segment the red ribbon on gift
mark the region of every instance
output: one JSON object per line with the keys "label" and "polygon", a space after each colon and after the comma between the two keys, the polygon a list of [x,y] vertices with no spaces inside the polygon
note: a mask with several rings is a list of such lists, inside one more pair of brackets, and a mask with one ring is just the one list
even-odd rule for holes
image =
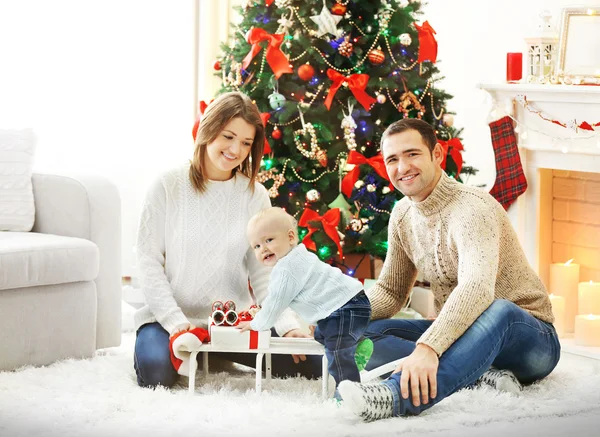
{"label": "red ribbon on gift", "polygon": [[276,78],[278,78],[285,73],[292,73],[293,71],[289,64],[289,61],[280,49],[280,45],[282,44],[284,38],[284,34],[270,34],[262,28],[254,28],[248,33],[247,42],[253,45],[250,51],[243,60],[242,67],[246,70],[254,57],[259,53],[262,48],[259,44],[262,41],[268,41],[268,45],[266,49],[266,58],[267,62],[275,74]]}
{"label": "red ribbon on gift", "polygon": [[443,159],[441,163],[441,167],[445,170],[446,166],[447,156],[449,153],[457,167],[457,175],[459,174],[462,168],[463,163],[462,152],[464,148],[459,138],[453,138],[448,141],[438,140],[443,150]]}
{"label": "red ribbon on gift", "polygon": [[332,69],[328,69],[327,73],[328,77],[334,82],[331,86],[327,97],[325,101],[325,105],[329,111],[333,100],[333,99],[338,89],[344,84],[346,84],[352,92],[357,101],[369,112],[371,105],[375,103],[376,99],[366,93],[365,90],[369,80],[369,75],[365,74],[353,74],[347,77]]}
{"label": "red ribbon on gift", "polygon": [[[271,153],[271,149],[266,137],[266,128],[265,130],[265,141],[263,155],[265,155]],[[261,113],[261,117],[263,124],[265,128],[267,127],[267,123],[271,115],[270,113]]]}
{"label": "red ribbon on gift", "polygon": [[259,334],[257,331],[251,330],[249,332],[250,336],[249,341],[249,349],[256,349],[258,348],[258,344]]}
{"label": "red ribbon on gift", "polygon": [[316,245],[310,236],[319,230],[319,229],[311,225],[310,222],[320,222],[324,231],[337,246],[340,258],[343,256],[339,235],[337,229],[340,219],[340,212],[339,208],[335,208],[331,209],[321,216],[313,210],[306,208],[299,221],[299,226],[308,228],[309,230],[302,242],[307,248],[316,251]]}
{"label": "red ribbon on gift", "polygon": [[414,24],[414,25],[418,32],[419,48],[418,62],[421,63],[425,61],[430,61],[435,64],[437,57],[438,45],[434,35],[436,32],[426,20],[422,25]]}
{"label": "red ribbon on gift", "polygon": [[[382,155],[380,153],[368,159],[358,152],[352,150],[348,157],[347,164],[353,164],[356,166],[342,179],[342,192],[348,197],[350,197],[354,186],[360,174],[360,165],[364,164],[368,164],[383,178],[389,181],[390,180],[386,170]],[[390,189],[393,190],[393,186],[390,182]]]}
{"label": "red ribbon on gift", "polygon": [[196,120],[193,126],[192,133],[194,141],[195,141],[200,122],[201,118],[209,104],[213,102],[214,99],[207,103],[203,100],[199,102],[199,112]]}

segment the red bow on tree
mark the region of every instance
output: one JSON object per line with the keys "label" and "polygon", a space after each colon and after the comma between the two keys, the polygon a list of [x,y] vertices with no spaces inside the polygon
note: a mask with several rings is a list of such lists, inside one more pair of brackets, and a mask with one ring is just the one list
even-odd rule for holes
{"label": "red bow on tree", "polygon": [[271,4],[272,4],[274,0],[265,0],[265,3],[267,7],[271,6]]}
{"label": "red bow on tree", "polygon": [[445,170],[446,166],[447,156],[449,153],[457,167],[457,175],[459,174],[462,168],[463,163],[462,152],[464,148],[459,138],[453,138],[448,141],[438,140],[443,150],[443,159],[441,163],[441,167]]}
{"label": "red bow on tree", "polygon": [[419,48],[418,62],[421,63],[425,61],[430,61],[435,64],[437,57],[438,44],[434,36],[436,33],[427,20],[421,25],[414,23],[414,25],[418,32]]}
{"label": "red bow on tree", "polygon": [[[271,149],[266,137],[266,129],[265,130],[265,139],[263,155],[265,155],[271,153]],[[261,117],[263,124],[265,128],[267,127],[267,122],[269,119],[271,115],[270,113],[261,113]]]}
{"label": "red bow on tree", "polygon": [[340,212],[339,208],[335,208],[331,209],[321,216],[313,210],[306,208],[298,223],[302,227],[307,227],[309,230],[307,234],[302,241],[305,246],[313,251],[316,251],[316,245],[310,236],[320,229],[313,226],[309,222],[320,222],[324,231],[337,246],[340,258],[343,256],[339,235],[337,229],[340,219]]}
{"label": "red bow on tree", "polygon": [[207,103],[201,100],[199,103],[199,112],[195,122],[193,126],[192,133],[194,141],[195,141],[200,122],[202,114],[203,115],[205,111],[205,110],[209,104],[213,102],[214,99]]}
{"label": "red bow on tree", "polygon": [[243,60],[242,67],[246,70],[252,60],[260,51],[262,47],[258,44],[262,41],[268,41],[268,45],[266,49],[266,58],[267,62],[273,71],[277,79],[284,73],[292,73],[293,71],[289,64],[289,61],[280,48],[284,38],[284,34],[270,34],[262,28],[254,28],[248,33],[247,42],[253,45],[250,51]]}
{"label": "red bow on tree", "polygon": [[[353,150],[350,153],[346,164],[355,164],[355,167],[342,179],[342,191],[347,197],[351,197],[352,190],[360,174],[360,165],[364,164],[368,164],[383,178],[389,181],[389,177],[386,170],[382,155],[380,153],[370,158],[366,158],[360,153]],[[390,188],[393,189],[393,186],[390,182]]]}
{"label": "red bow on tree", "polygon": [[349,87],[357,101],[368,111],[369,111],[372,104],[376,102],[376,99],[366,93],[365,90],[369,80],[369,75],[365,74],[353,74],[347,77],[332,69],[328,69],[327,73],[328,77],[334,82],[331,86],[327,97],[325,101],[325,105],[329,111],[333,100],[333,99],[338,89],[344,84]]}

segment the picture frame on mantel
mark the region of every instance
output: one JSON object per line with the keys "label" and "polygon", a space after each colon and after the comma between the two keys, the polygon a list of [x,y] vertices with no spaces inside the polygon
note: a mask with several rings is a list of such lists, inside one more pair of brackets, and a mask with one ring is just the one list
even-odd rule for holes
{"label": "picture frame on mantel", "polygon": [[563,83],[570,84],[600,84],[600,5],[593,6],[564,8],[561,13],[559,47],[557,69],[563,77]]}

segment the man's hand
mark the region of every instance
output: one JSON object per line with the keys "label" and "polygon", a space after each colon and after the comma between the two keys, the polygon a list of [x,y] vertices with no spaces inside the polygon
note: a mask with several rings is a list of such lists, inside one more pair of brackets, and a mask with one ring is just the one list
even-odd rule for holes
{"label": "man's hand", "polygon": [[412,402],[415,407],[420,406],[420,396],[424,405],[429,402],[429,397],[434,398],[437,396],[437,372],[439,363],[439,359],[435,351],[425,344],[418,344],[413,353],[406,357],[393,373],[403,372],[400,379],[401,393],[402,398],[408,399],[409,395],[409,383],[412,394]]}
{"label": "man's hand", "polygon": [[[284,334],[283,337],[288,338],[310,338],[310,336],[305,334],[299,329],[293,329]],[[300,361],[306,361],[306,356],[304,355],[292,355],[294,361],[297,365]]]}
{"label": "man's hand", "polygon": [[251,330],[251,322],[247,321],[242,321],[241,323],[240,321],[236,327],[236,329],[241,330],[239,331],[243,332]]}
{"label": "man's hand", "polygon": [[170,338],[171,338],[180,333],[181,333],[192,330],[196,328],[197,327],[191,324],[188,324],[188,325],[180,329],[176,329],[170,334]]}

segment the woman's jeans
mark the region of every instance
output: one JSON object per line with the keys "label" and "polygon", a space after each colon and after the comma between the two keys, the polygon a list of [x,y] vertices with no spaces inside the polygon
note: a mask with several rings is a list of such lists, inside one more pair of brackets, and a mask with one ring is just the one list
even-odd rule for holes
{"label": "woman's jeans", "polygon": [[315,340],[324,345],[327,359],[329,372],[335,380],[337,386],[343,380],[360,382],[360,376],[354,356],[357,346],[369,323],[371,312],[370,301],[363,290],[341,307],[322,320],[318,321],[314,334]]}
{"label": "woman's jeans", "polygon": [[[421,403],[417,408],[413,404],[409,386],[409,399],[402,399],[400,392],[400,382],[401,372],[393,374],[382,383],[391,389],[394,401],[393,408],[393,416],[415,415],[429,408],[456,391],[474,384],[480,376],[492,366],[512,371],[521,383],[529,384],[548,376],[558,363],[560,356],[560,344],[553,325],[539,320],[510,301],[504,300],[495,300],[467,330],[440,357],[437,375],[437,396],[426,404]],[[384,319],[371,322],[364,335],[374,341],[374,352],[367,366],[369,370],[390,362],[410,355],[416,347],[415,343],[433,322],[429,320]]]}
{"label": "woman's jeans", "polygon": [[[170,361],[169,333],[157,322],[142,325],[137,332],[134,355],[134,365],[139,386],[144,387],[154,387],[159,385],[169,388],[175,384],[179,375]],[[295,364],[291,355],[273,354],[272,359],[272,372],[274,376],[279,377],[297,376],[298,375],[313,379],[321,377],[322,373],[322,362],[321,357],[316,355],[306,356],[306,361]],[[256,356],[252,353],[224,353],[211,354],[227,360],[254,368],[256,364]],[[201,367],[202,354],[198,354],[199,367]],[[278,337],[273,328],[271,336]]]}

